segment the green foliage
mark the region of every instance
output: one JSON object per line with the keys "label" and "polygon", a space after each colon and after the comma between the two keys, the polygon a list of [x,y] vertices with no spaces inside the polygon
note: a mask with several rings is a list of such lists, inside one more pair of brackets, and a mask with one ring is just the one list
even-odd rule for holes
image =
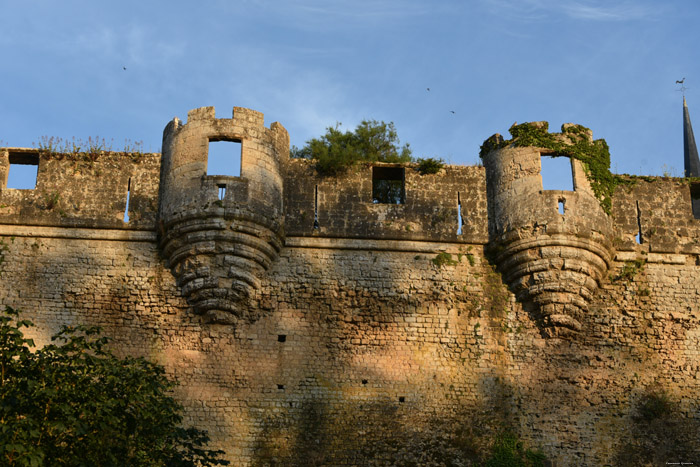
{"label": "green foliage", "polygon": [[642,258],[639,258],[633,261],[626,261],[622,268],[617,276],[613,277],[613,281],[617,281],[621,280],[630,281],[641,271],[646,263],[646,259]]}
{"label": "green foliage", "polygon": [[436,266],[441,267],[445,265],[456,265],[458,262],[452,259],[452,254],[445,252],[440,252],[436,257],[431,260]]}
{"label": "green foliage", "polygon": [[[113,152],[114,140],[107,141],[105,138],[96,137],[90,137],[86,140],[73,137],[70,141],[57,137],[42,136],[33,145],[41,152],[53,154],[80,156],[88,158],[95,158],[104,152]],[[125,139],[124,145],[122,150],[117,152],[132,153],[143,153],[143,142],[134,142],[129,139]]]}
{"label": "green foliage", "polygon": [[497,435],[491,450],[491,455],[484,465],[487,467],[537,467],[545,465],[546,457],[542,452],[538,450],[524,449],[523,445],[513,433],[506,431]]}
{"label": "green foliage", "polygon": [[556,157],[564,156],[580,160],[582,162],[593,191],[605,212],[610,215],[612,207],[612,196],[617,185],[631,182],[610,172],[610,157],[609,148],[605,140],[601,139],[589,141],[590,130],[580,125],[562,126],[562,136],[549,133],[547,121],[540,123],[526,123],[512,126],[509,130],[512,136],[512,140],[505,140],[499,135],[494,135],[486,140],[482,145],[480,151],[480,157],[484,157],[488,152],[510,145],[517,147],[536,147],[550,150],[549,156]]}
{"label": "green foliage", "polygon": [[368,163],[377,162],[402,163],[411,161],[411,151],[408,144],[399,147],[399,140],[393,123],[379,122],[375,120],[363,120],[353,132],[348,131],[343,132],[338,129],[340,123],[333,127],[328,127],[325,135],[309,140],[304,147],[300,149],[293,146],[290,152],[290,157],[314,160],[318,171],[323,174],[332,175],[342,173],[355,164],[364,162]]}
{"label": "green foliage", "polygon": [[126,138],[124,144],[122,151],[113,151],[113,140],[108,142],[104,138],[94,137],[90,137],[86,140],[73,138],[69,141],[58,137],[41,136],[38,142],[33,144],[38,150],[41,155],[53,157],[60,160],[65,158],[74,162],[74,173],[81,173],[86,169],[91,169],[95,161],[103,154],[109,152],[115,152],[120,153],[125,156],[129,156],[134,162],[138,162],[143,154],[143,142],[133,142]]}
{"label": "green foliage", "polygon": [[64,465],[143,466],[172,466],[227,465],[220,457],[224,452],[205,449],[208,439],[205,432],[191,428],[182,428],[182,406],[171,397],[174,384],[167,379],[162,367],[140,358],[119,359],[107,349],[108,339],[99,335],[99,328],[65,327],[51,339],[56,342],[34,351],[34,342],[24,337],[22,329],[33,325],[29,320],[20,320],[18,311],[8,307],[0,316],[0,464],[14,466]]}
{"label": "green foliage", "polygon": [[418,163],[417,170],[422,175],[439,173],[440,169],[444,167],[444,160],[440,159],[431,158],[423,159],[425,158],[420,158],[415,161]]}
{"label": "green foliage", "polygon": [[58,205],[60,198],[60,194],[56,191],[49,194],[46,194],[44,198],[45,202],[45,209],[47,210],[51,210]]}

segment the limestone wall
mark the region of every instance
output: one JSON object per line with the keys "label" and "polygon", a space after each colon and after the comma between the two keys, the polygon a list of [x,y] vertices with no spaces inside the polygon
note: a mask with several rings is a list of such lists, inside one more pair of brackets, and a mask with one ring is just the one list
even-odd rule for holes
{"label": "limestone wall", "polygon": [[[95,228],[140,229],[154,230],[157,210],[160,164],[160,154],[106,152],[91,156],[84,154],[78,155],[55,153],[24,148],[0,148],[0,223],[23,225],[57,225]],[[27,159],[37,165],[37,176],[36,189],[6,189],[10,162],[13,158]],[[129,197],[128,223],[124,221],[127,202]]]}
{"label": "limestone wall", "polygon": [[[561,465],[603,465],[634,444],[636,403],[650,385],[662,386],[679,405],[675,430],[696,429],[699,408],[696,396],[700,375],[700,314],[697,307],[700,284],[693,255],[656,255],[631,278],[606,280],[577,339],[543,338],[532,316],[521,307],[483,256],[483,245],[440,243],[291,238],[250,305],[260,312],[256,320],[231,326],[202,323],[202,318],[191,313],[157,251],[155,238],[104,230],[97,238],[92,230],[3,226],[4,257],[0,303],[23,308],[36,323],[40,342],[65,323],[101,324],[120,352],[146,356],[164,364],[181,385],[178,395],[188,408],[187,422],[209,430],[216,446],[225,449],[236,464],[359,465],[370,461],[423,464],[430,459],[474,459],[500,425],[512,426],[529,445],[539,446]],[[455,263],[438,266],[431,261],[441,249],[452,253]],[[625,265],[619,261],[613,270],[618,273]]]}
{"label": "limestone wall", "polygon": [[[576,239],[585,230],[586,206],[597,208],[584,194],[543,192],[537,185],[536,153],[528,155],[533,166],[522,202],[503,191],[508,208],[487,197],[485,168],[449,166],[432,175],[421,175],[410,165],[402,165],[405,176],[404,204],[372,203],[372,167],[361,167],[339,178],[319,177],[308,162],[279,159],[286,135],[281,126],[264,130],[270,166],[280,175],[261,176],[262,169],[226,179],[234,195],[206,212],[226,222],[207,225],[214,234],[183,240],[178,251],[224,259],[217,237],[256,235],[236,214],[235,193],[272,194],[266,208],[285,207],[278,226],[278,248],[260,270],[247,296],[235,302],[236,320],[212,319],[188,302],[163,246],[163,225],[157,218],[161,164],[160,155],[105,154],[89,161],[53,154],[41,155],[35,190],[12,190],[0,185],[0,304],[21,308],[37,325],[33,333],[42,343],[64,323],[100,324],[119,353],[145,356],[163,364],[180,385],[176,394],[186,407],[186,422],[209,431],[215,448],[224,449],[234,465],[468,465],[487,452],[494,435],[504,428],[512,429],[528,446],[539,447],[558,465],[634,465],[698,459],[700,423],[700,276],[699,221],[691,216],[689,184],[679,179],[643,178],[617,188],[604,242],[609,251],[605,273],[597,275],[571,333],[551,334],[542,327],[540,309],[513,295],[519,290],[500,276],[510,274],[506,261],[493,261],[499,253],[494,235],[509,235],[507,242],[526,241],[535,231],[520,228],[538,223]],[[195,153],[186,165],[195,171],[192,200],[215,199],[214,185],[202,173],[205,161]],[[673,411],[659,419],[645,420],[639,412],[649,394],[665,394]],[[0,181],[5,181],[10,155],[34,150],[4,149],[0,151]],[[551,201],[539,214],[515,211],[539,197]],[[533,245],[527,258],[559,264],[556,257]],[[206,108],[189,120],[219,125]],[[238,116],[257,128],[263,115],[241,111]],[[563,196],[575,201],[567,205],[568,214],[558,215],[555,203]],[[180,189],[168,202],[189,199]],[[123,218],[130,186],[129,223]],[[225,137],[250,137],[249,129]],[[232,251],[245,256],[248,250],[234,246]],[[458,206],[464,219],[459,231]],[[164,172],[181,173],[171,165]]]}
{"label": "limestone wall", "polygon": [[[485,174],[483,167],[469,166],[447,166],[435,174],[420,175],[415,164],[375,164],[374,167],[396,167],[405,170],[405,202],[401,204],[374,203],[372,196],[372,166],[364,165],[340,177],[318,175],[312,163],[304,160],[292,160],[289,165],[285,182],[286,208],[285,226],[288,236],[311,236],[396,239],[442,241],[465,243],[485,243],[488,239],[488,231]],[[458,206],[461,206],[461,230],[459,223]]]}

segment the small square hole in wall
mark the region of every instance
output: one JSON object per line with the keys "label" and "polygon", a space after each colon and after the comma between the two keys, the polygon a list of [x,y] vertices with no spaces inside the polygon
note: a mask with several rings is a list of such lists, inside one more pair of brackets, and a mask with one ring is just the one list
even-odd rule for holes
{"label": "small square hole in wall", "polygon": [[286,389],[284,388],[286,387],[282,384],[277,384],[277,389],[282,390]]}
{"label": "small square hole in wall", "polygon": [[405,201],[405,169],[401,167],[372,167],[372,201],[376,204],[403,204]]}
{"label": "small square hole in wall", "polygon": [[242,143],[239,141],[220,141],[210,140],[208,147],[207,170],[207,176],[219,175],[241,177],[241,171]]}
{"label": "small square hole in wall", "polygon": [[7,188],[16,189],[36,189],[36,184],[38,171],[39,157],[38,153],[15,153],[9,152],[9,161],[10,165],[7,183]]}
{"label": "small square hole in wall", "polygon": [[541,172],[543,190],[559,190],[574,191],[573,178],[571,159],[567,157],[554,157],[543,155],[541,157]]}
{"label": "small square hole in wall", "polygon": [[399,396],[398,401],[399,399],[400,404],[401,403],[405,402],[405,396]]}
{"label": "small square hole in wall", "polygon": [[286,342],[287,335],[278,335],[278,342],[282,343]]}

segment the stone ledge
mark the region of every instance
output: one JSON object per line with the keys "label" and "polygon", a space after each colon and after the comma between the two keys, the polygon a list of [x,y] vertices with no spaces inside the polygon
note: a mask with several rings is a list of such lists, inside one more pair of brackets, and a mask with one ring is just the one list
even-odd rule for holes
{"label": "stone ledge", "polygon": [[0,224],[0,236],[28,237],[45,238],[55,238],[95,240],[133,241],[138,242],[156,242],[156,231],[147,230],[96,229],[84,228],[51,227],[45,226],[28,226]]}
{"label": "stone ledge", "polygon": [[624,262],[625,261],[634,261],[641,258],[646,259],[646,263],[678,264],[679,265],[686,264],[689,255],[683,254],[672,254],[650,253],[642,255],[636,252],[618,252],[615,258],[616,261]]}
{"label": "stone ledge", "polygon": [[[285,247],[298,248],[339,249],[354,250],[401,251],[409,252],[432,253],[447,251],[458,253],[460,249],[473,244],[439,242],[396,240],[370,239],[340,238],[320,237],[287,237],[285,241]],[[482,245],[477,242],[472,245]]]}

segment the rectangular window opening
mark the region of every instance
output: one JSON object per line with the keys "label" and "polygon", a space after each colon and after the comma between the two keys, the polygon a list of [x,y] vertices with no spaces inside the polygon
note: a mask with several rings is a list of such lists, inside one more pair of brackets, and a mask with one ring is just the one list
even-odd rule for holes
{"label": "rectangular window opening", "polygon": [[218,199],[223,201],[226,195],[226,185],[224,184],[218,184]]}
{"label": "rectangular window opening", "polygon": [[461,193],[457,192],[458,198],[458,203],[457,207],[458,207],[457,213],[458,211],[457,222],[458,224],[457,235],[461,235],[462,233],[463,220],[462,216],[461,207],[461,201],[460,194]]}
{"label": "rectangular window opening", "polygon": [[129,215],[130,194],[131,188],[131,178],[129,178],[127,186],[126,206],[125,208],[123,220],[126,223],[128,223],[130,218]]}
{"label": "rectangular window opening", "polygon": [[541,155],[541,174],[543,190],[557,190],[574,191],[572,162],[570,158],[564,156],[556,157]]}
{"label": "rectangular window opening", "polygon": [[216,140],[210,140],[208,147],[207,170],[207,175],[217,175],[241,177],[242,141]]}
{"label": "rectangular window opening", "polygon": [[565,215],[565,199],[559,199],[558,202],[558,208],[559,214]]}
{"label": "rectangular window opening", "polygon": [[405,169],[401,167],[372,167],[372,202],[376,204],[405,204]]}
{"label": "rectangular window opening", "polygon": [[15,153],[9,152],[9,162],[10,164],[7,183],[7,188],[16,189],[35,189],[37,180],[39,160],[39,153]]}

